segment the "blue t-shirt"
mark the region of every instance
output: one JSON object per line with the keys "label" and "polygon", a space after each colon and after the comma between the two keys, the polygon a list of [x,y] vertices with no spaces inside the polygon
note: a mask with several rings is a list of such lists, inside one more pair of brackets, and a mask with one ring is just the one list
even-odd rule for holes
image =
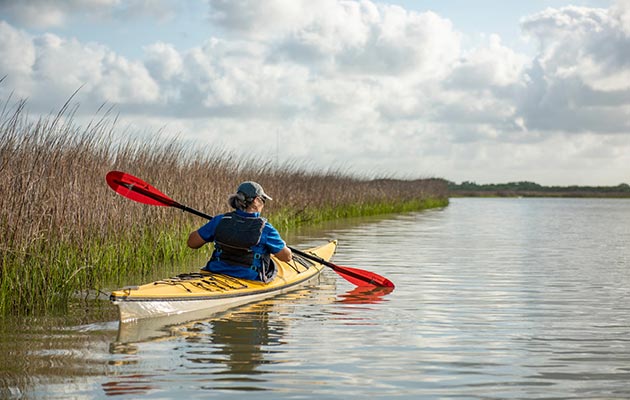
{"label": "blue t-shirt", "polygon": [[[232,265],[222,261],[212,260],[202,269],[212,272],[221,273],[243,279],[258,280],[258,272],[253,269]],[[269,254],[275,254],[282,250],[286,245],[279,233],[269,222],[266,222],[263,228],[262,234],[259,242],[256,246],[262,251]],[[199,235],[207,242],[213,242],[215,238],[215,231],[224,214],[216,216],[198,230]],[[260,217],[260,213],[248,213],[241,210],[235,210],[238,215],[246,217]],[[254,267],[260,267],[261,259],[254,259]]]}

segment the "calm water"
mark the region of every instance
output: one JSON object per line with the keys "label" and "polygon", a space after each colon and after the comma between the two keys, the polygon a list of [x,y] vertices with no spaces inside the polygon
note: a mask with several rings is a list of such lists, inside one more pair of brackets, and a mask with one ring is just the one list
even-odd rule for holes
{"label": "calm water", "polygon": [[334,262],[370,270],[388,277],[398,285],[392,293],[358,291],[328,270],[316,286],[199,321],[167,327],[143,326],[119,333],[110,306],[90,312],[91,317],[83,321],[72,318],[26,321],[3,329],[0,339],[3,361],[0,397],[53,398],[242,398],[249,393],[260,399],[419,398],[509,399],[514,398],[595,399],[630,398],[630,200],[508,199],[453,199],[448,208],[330,229],[316,238],[306,234],[294,241],[309,244],[334,236],[341,242]]}

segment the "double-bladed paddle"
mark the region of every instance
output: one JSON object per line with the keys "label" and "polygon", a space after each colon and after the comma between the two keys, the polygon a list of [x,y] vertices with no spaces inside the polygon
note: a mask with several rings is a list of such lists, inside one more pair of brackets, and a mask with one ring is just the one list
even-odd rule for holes
{"label": "double-bladed paddle", "polygon": [[[151,185],[132,175],[118,171],[111,171],[106,176],[106,180],[109,186],[119,194],[137,202],[150,205],[174,207],[207,219],[212,219],[213,217],[201,212],[181,204],[170,198]],[[369,271],[337,265],[316,256],[291,247],[289,247],[294,253],[322,264],[332,269],[342,277],[357,286],[365,286],[387,287],[394,288],[394,284],[386,278]]]}

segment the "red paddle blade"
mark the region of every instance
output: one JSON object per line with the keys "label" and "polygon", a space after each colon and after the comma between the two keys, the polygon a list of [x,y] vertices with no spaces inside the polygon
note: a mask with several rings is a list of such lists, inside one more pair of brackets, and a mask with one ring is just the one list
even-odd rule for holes
{"label": "red paddle blade", "polygon": [[132,175],[118,171],[110,171],[106,176],[106,181],[111,188],[119,194],[132,200],[149,205],[164,206],[176,206],[179,204],[152,186],[140,179]]}
{"label": "red paddle blade", "polygon": [[386,278],[372,272],[354,268],[343,266],[334,265],[331,268],[346,280],[355,285],[361,287],[389,287],[394,288],[395,286],[391,281]]}

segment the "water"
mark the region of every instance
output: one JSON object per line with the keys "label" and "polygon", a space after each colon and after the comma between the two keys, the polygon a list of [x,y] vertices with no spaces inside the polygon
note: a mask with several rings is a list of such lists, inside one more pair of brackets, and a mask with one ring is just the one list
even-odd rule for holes
{"label": "water", "polygon": [[242,398],[249,393],[264,399],[292,398],[509,399],[535,398],[590,399],[630,398],[630,200],[544,199],[453,199],[449,208],[330,228],[316,239],[310,233],[294,239],[299,242],[335,236],[341,242],[334,263],[375,271],[398,284],[394,292],[360,291],[328,270],[315,286],[202,320],[168,327],[144,326],[134,334],[120,337],[110,306],[106,305],[86,321],[62,318],[21,322],[17,327],[4,327],[0,340],[3,359],[0,398],[103,398],[114,394],[118,398]]}

